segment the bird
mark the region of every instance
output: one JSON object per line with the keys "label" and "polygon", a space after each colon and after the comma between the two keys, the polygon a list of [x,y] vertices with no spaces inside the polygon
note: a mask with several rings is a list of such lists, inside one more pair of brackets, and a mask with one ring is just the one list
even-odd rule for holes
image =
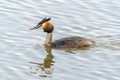
{"label": "bird", "polygon": [[30,29],[30,30],[39,29],[37,28],[42,28],[45,33],[47,33],[47,38],[46,36],[45,44],[46,46],[50,46],[52,48],[59,48],[57,49],[61,48],[65,49],[66,48],[77,48],[90,46],[94,44],[96,42],[90,39],[88,39],[84,37],[76,36],[72,36],[59,39],[52,42],[52,37],[54,29],[54,27],[50,20],[51,20],[51,17],[44,17],[36,26]]}

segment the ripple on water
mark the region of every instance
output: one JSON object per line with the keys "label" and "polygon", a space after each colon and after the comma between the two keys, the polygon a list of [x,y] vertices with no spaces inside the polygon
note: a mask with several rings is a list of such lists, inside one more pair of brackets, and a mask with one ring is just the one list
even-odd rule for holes
{"label": "ripple on water", "polygon": [[[119,32],[120,26],[119,28],[120,23],[119,16],[120,16],[119,12],[120,4],[119,0],[96,0],[92,1],[86,0],[88,1],[82,0],[55,0],[51,1],[45,0],[38,1],[40,0],[32,1],[34,0],[24,0],[20,1],[10,0],[1,0],[0,11],[1,16],[0,17],[1,26],[0,29],[0,46],[1,44],[0,51],[0,64],[1,62],[0,70],[1,76],[0,76],[2,80],[9,80],[7,79],[16,80],[28,80],[35,79],[37,80],[42,79],[57,80],[61,79],[65,80],[69,79],[70,80],[80,80],[78,79],[87,80],[119,80],[120,76],[120,70],[119,65],[120,57],[119,59],[120,51],[119,49],[120,45],[119,38],[120,30]],[[42,30],[29,31],[28,29],[36,25],[44,16],[48,16],[52,17],[52,21],[55,27],[54,36],[54,40],[64,37],[69,36],[78,35],[87,37],[92,39],[96,41],[96,46],[91,49],[75,51],[74,50],[72,54],[67,51],[61,50],[52,50],[52,55],[55,56],[51,58],[47,53],[43,46],[46,35]],[[51,64],[54,64],[49,68],[45,68],[45,59],[51,59]],[[32,64],[29,62],[40,63],[38,64]],[[31,72],[31,71],[36,72],[36,74]],[[45,71],[48,71],[47,75]]]}

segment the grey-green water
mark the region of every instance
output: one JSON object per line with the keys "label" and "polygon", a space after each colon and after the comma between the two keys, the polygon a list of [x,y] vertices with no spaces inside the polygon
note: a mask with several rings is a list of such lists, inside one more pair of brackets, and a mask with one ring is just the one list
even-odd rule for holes
{"label": "grey-green water", "polygon": [[[1,63],[0,70],[0,80],[120,80],[120,23],[120,1],[118,0],[62,0],[0,0],[0,46],[1,44],[0,51],[0,65]],[[32,31],[29,31],[29,29],[36,25],[41,19],[46,16],[50,16],[55,27],[54,33],[53,40],[69,36],[77,36],[75,35],[87,37],[96,41],[96,45],[90,49],[73,51],[72,52],[65,50],[60,50],[52,49],[52,51],[48,50],[43,46],[46,35],[41,29]]]}

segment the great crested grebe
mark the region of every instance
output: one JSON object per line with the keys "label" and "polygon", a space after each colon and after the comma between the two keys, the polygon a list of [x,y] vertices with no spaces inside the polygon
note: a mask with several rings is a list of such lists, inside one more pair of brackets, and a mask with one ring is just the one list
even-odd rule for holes
{"label": "great crested grebe", "polygon": [[93,41],[89,39],[87,39],[83,37],[76,36],[68,37],[57,40],[53,42],[52,41],[52,35],[54,28],[54,27],[50,21],[52,19],[50,17],[46,17],[40,21],[37,25],[38,26],[34,26],[36,27],[30,29],[30,30],[37,29],[41,27],[44,31],[45,32],[47,33],[47,37],[45,41],[45,45],[49,46],[53,48],[78,48],[86,46],[90,46],[94,44],[94,41]]}

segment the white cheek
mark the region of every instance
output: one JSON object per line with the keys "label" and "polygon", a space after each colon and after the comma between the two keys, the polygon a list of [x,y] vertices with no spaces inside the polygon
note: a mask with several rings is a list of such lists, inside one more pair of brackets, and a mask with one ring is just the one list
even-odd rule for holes
{"label": "white cheek", "polygon": [[41,27],[43,30],[45,28],[45,24],[43,23]]}
{"label": "white cheek", "polygon": [[44,26],[42,24],[41,28],[44,29]]}

